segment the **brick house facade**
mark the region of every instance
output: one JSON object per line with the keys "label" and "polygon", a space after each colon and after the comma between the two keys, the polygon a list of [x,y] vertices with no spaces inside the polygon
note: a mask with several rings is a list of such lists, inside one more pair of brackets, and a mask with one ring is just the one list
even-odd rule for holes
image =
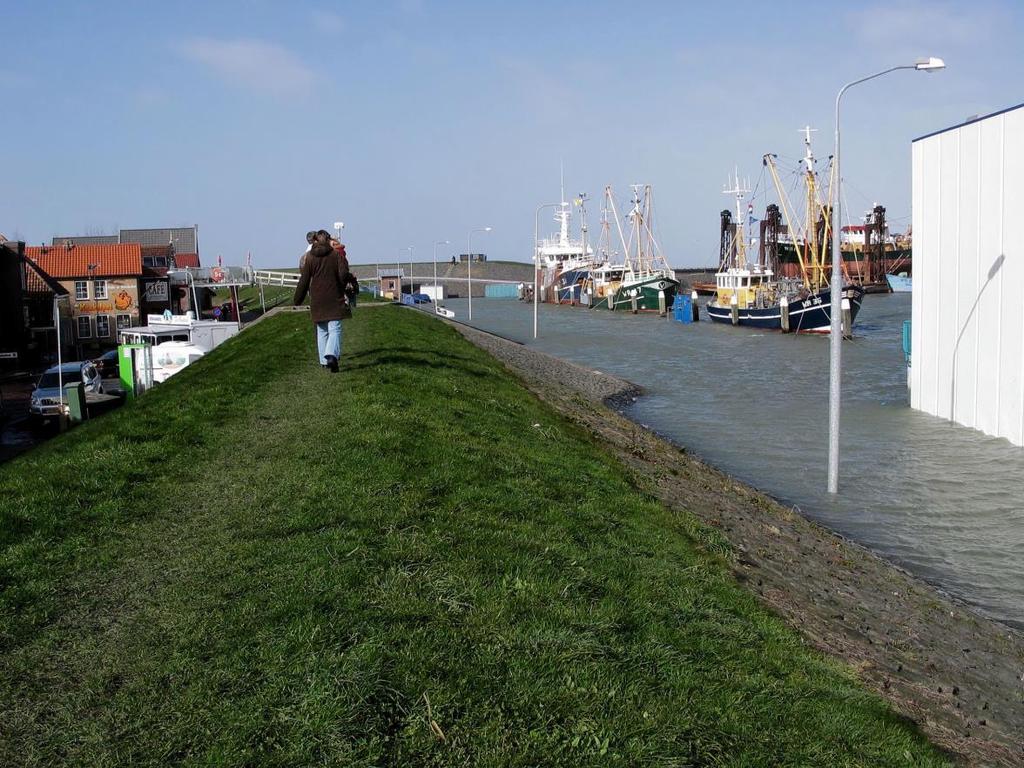
{"label": "brick house facade", "polygon": [[81,348],[97,348],[117,345],[118,329],[138,325],[144,318],[141,307],[146,287],[140,244],[91,243],[87,244],[67,243],[59,246],[27,247],[24,255],[43,269],[68,291],[75,342]]}

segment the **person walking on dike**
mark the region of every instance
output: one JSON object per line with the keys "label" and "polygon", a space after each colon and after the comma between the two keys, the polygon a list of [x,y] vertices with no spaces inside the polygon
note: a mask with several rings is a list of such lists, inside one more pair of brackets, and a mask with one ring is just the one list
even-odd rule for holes
{"label": "person walking on dike", "polygon": [[[357,279],[353,272],[349,270],[345,286],[345,295],[351,310],[356,309],[359,290],[359,284]],[[331,238],[330,245],[339,253],[341,258],[347,263],[347,257],[345,247],[339,240]]]}
{"label": "person walking on dike", "polygon": [[299,269],[301,270],[314,243],[316,235],[316,231],[309,231],[306,236],[307,246],[299,260]]}
{"label": "person walking on dike", "polygon": [[345,296],[345,289],[349,273],[348,261],[343,254],[331,247],[329,234],[323,229],[316,233],[312,247],[306,256],[293,298],[293,305],[301,305],[308,293],[310,297],[310,315],[316,329],[320,364],[333,373],[338,372],[338,361],[341,355],[342,337],[341,319],[351,317],[351,310]]}

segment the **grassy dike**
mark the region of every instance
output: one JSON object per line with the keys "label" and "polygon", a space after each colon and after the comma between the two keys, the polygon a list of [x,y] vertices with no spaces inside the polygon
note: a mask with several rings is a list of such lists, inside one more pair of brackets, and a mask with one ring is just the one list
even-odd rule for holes
{"label": "grassy dike", "polygon": [[591,438],[536,399],[492,359],[441,323],[405,309],[364,309],[346,324],[343,372],[332,377],[315,366],[311,325],[303,313],[265,319],[139,401],[0,467],[0,765],[166,763],[229,765],[946,765],[944,757],[836,664],[815,653],[728,576],[723,539],[656,502]]}

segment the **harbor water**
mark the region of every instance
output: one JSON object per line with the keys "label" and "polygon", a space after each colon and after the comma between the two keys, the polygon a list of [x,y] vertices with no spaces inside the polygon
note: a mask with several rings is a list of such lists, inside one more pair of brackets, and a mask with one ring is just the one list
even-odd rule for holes
{"label": "harbor water", "polygon": [[[700,323],[687,325],[654,316],[541,305],[539,339],[532,340],[532,305],[508,300],[474,300],[472,324],[568,360],[639,383],[647,391],[626,414],[738,478],[754,486],[997,619],[1024,629],[1024,451],[1006,442],[910,409],[901,339],[903,320],[910,317],[911,294],[866,295],[853,339],[843,343],[843,394],[839,496],[832,497],[826,490],[828,427],[828,338],[747,330],[708,322],[702,309]],[[447,301],[459,321],[468,322],[466,300]]]}

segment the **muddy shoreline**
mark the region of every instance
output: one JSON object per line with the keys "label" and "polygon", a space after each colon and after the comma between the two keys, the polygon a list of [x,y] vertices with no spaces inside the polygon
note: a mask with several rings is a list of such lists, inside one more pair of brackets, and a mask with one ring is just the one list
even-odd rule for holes
{"label": "muddy shoreline", "polygon": [[450,323],[474,344],[490,353],[537,395],[603,443],[635,473],[639,482],[670,508],[688,512],[717,529],[733,544],[733,573],[811,645],[844,661],[864,684],[887,699],[898,712],[915,721],[932,740],[970,765],[1024,766],[1024,634],[984,616],[862,547],[807,519],[755,489],[741,483],[624,416],[620,410],[642,394],[642,388],[627,381],[564,361],[495,335],[456,323]]}

